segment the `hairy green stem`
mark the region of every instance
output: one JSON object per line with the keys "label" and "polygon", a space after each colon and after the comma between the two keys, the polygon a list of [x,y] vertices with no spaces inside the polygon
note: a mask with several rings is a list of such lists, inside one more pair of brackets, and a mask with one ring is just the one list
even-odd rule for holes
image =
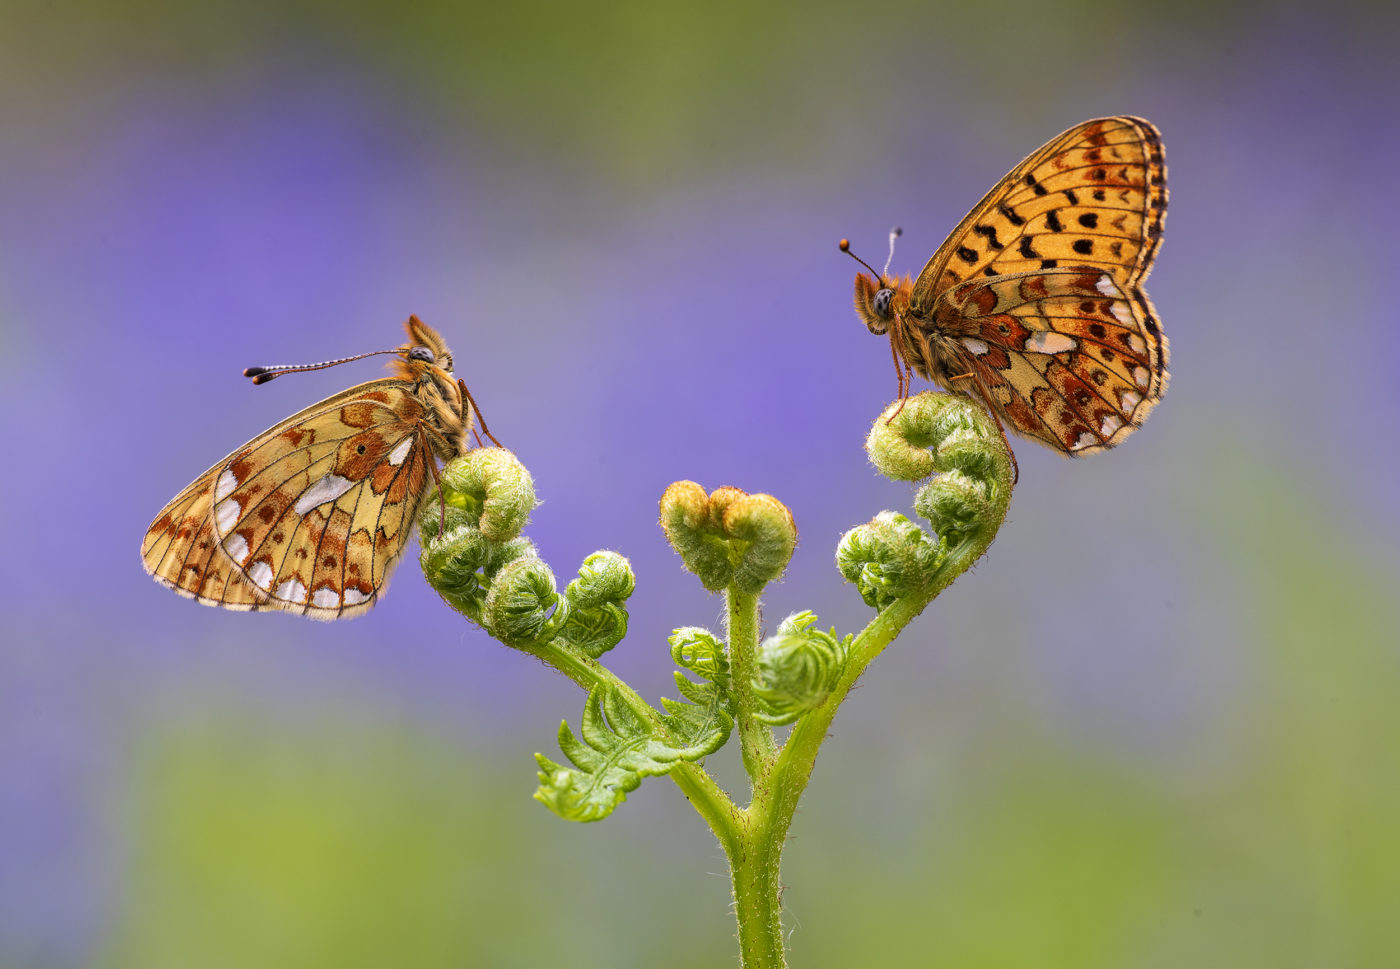
{"label": "hairy green stem", "polygon": [[[972,401],[923,393],[891,405],[872,428],[866,447],[878,471],[895,480],[920,480],[938,474],[917,496],[914,510],[932,526],[933,537],[904,516],[885,511],[843,536],[836,565],[877,614],[855,638],[808,629],[817,619],[808,611],[791,616],[761,648],[759,592],[786,568],[798,536],[790,511],[775,498],[726,487],[709,493],[693,482],[673,483],[660,500],[662,528],[685,563],[711,591],[725,590],[725,644],[705,630],[683,627],[671,636],[683,702],[663,701],[661,712],[596,659],[626,633],[625,601],[634,589],[630,566],[613,552],[591,555],[564,593],[558,593],[553,574],[519,533],[536,501],[528,474],[509,453],[486,449],[466,455],[444,481],[463,493],[448,498],[458,522],[425,523],[424,569],[446,600],[505,642],[562,672],[590,693],[579,738],[561,726],[561,745],[578,770],[561,767],[539,754],[541,789],[535,796],[562,816],[591,822],[605,816],[645,777],[667,772],[717,836],[729,861],[742,964],[747,969],[782,969],[786,966],[781,911],[781,856],[797,807],[836,712],[871,662],[949,585],[986,551],[1004,518],[1014,482],[1013,465],[994,423]],[[751,786],[750,804],[740,809],[698,762],[728,739],[732,716]],[[772,725],[794,723],[785,743],[778,745]]]}
{"label": "hairy green stem", "polygon": [[760,632],[759,600],[757,594],[742,592],[732,586],[726,590],[726,635],[732,669],[732,685],[737,707],[736,718],[744,765],[755,787],[755,797],[762,785],[777,751],[771,728],[756,717],[758,709],[752,682],[756,669]]}
{"label": "hairy green stem", "polygon": [[984,553],[996,529],[986,529],[984,537],[970,539],[954,549],[918,594],[901,598],[880,612],[853,640],[846,666],[827,699],[797,722],[783,747],[766,762],[762,785],[756,782],[753,802],[743,814],[742,840],[737,851],[729,851],[736,915],[738,922],[743,967],[785,967],[780,904],[780,856],[799,801],[811,777],[818,751],[828,734],[838,708],[868,666],[931,601]]}
{"label": "hairy green stem", "polygon": [[754,804],[743,813],[742,837],[734,847],[727,846],[741,954],[741,966],[745,969],[779,969],[786,966],[781,919],[780,855],[783,839],[771,830],[771,813],[766,798],[756,798]]}
{"label": "hairy green stem", "polygon": [[771,831],[771,774],[778,751],[771,728],[757,717],[758,707],[752,683],[756,669],[760,627],[759,600],[756,594],[742,592],[732,586],[726,590],[726,628],[736,706],[736,723],[741,744],[742,758],[752,786],[752,804],[739,814],[738,840],[732,845],[726,845],[741,952],[741,965],[747,969],[785,966],[781,919],[779,870],[782,836],[774,838]]}

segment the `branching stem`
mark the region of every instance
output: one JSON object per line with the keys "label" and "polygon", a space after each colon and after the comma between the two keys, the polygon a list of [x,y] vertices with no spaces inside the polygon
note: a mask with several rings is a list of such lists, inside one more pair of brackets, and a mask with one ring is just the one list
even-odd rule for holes
{"label": "branching stem", "polygon": [[[668,774],[719,839],[730,865],[742,965],[748,969],[785,969],[780,858],[797,808],[838,709],[869,665],[930,602],[986,551],[1005,515],[1014,478],[1004,439],[974,401],[923,393],[892,406],[873,426],[866,448],[878,470],[894,480],[932,480],[919,491],[914,510],[930,523],[935,538],[903,516],[886,511],[846,534],[837,553],[837,566],[877,614],[854,638],[808,629],[817,617],[806,611],[788,618],[769,642],[760,644],[760,591],[784,571],[798,538],[791,512],[775,498],[728,487],[709,492],[694,482],[676,482],[661,497],[661,524],[671,544],[706,587],[725,594],[725,642],[702,628],[678,628],[671,639],[682,699],[654,707],[597,659],[626,636],[626,602],[635,585],[629,563],[615,552],[590,555],[562,594],[552,572],[520,533],[535,502],[532,480],[513,455],[498,449],[476,449],[443,470],[443,507],[422,518],[424,570],[446,601],[506,644],[530,654],[572,679],[590,695],[578,736],[564,724],[559,743],[573,768],[539,755],[541,786],[535,797],[565,818],[591,822],[607,816],[645,777]],[[750,803],[741,809],[700,763],[728,740],[735,727],[750,782]],[[795,724],[780,746],[772,724]]]}
{"label": "branching stem", "polygon": [[[749,771],[755,779],[753,802],[742,813],[742,840],[735,851],[726,846],[730,864],[741,951],[741,965],[746,969],[786,967],[781,919],[780,855],[801,796],[809,782],[821,744],[827,736],[839,706],[868,666],[935,597],[983,554],[995,531],[989,529],[984,540],[970,539],[951,551],[919,594],[901,598],[875,616],[853,640],[846,666],[827,700],[798,720],[787,740],[771,759],[764,759],[762,775]],[[772,734],[763,727],[771,743]],[[736,650],[736,679],[739,683]]]}

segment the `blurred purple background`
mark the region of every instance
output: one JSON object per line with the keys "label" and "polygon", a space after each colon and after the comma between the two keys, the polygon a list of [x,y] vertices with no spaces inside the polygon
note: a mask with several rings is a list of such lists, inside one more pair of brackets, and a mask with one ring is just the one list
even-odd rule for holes
{"label": "blurred purple background", "polygon": [[[673,625],[720,623],[720,603],[685,574],[655,525],[657,498],[673,479],[773,493],[794,510],[802,540],[786,580],[767,597],[768,624],[802,607],[851,632],[870,616],[831,565],[837,536],[886,507],[909,512],[913,491],[875,476],[860,449],[867,426],[895,390],[887,349],[855,320],[841,236],[876,263],[891,224],[905,229],[893,266],[913,273],[992,182],[1045,139],[1089,116],[1138,113],[1163,130],[1172,196],[1164,243],[1149,287],[1171,341],[1173,382],[1162,406],[1124,448],[1077,463],[1025,443],[1011,515],[991,553],[880,660],[838,719],[792,849],[795,917],[812,934],[819,886],[800,876],[804,833],[881,820],[891,863],[930,810],[950,826],[1026,741],[1061,747],[1203,813],[1230,803],[1231,777],[1268,802],[1249,764],[1358,757],[1355,771],[1300,780],[1347,803],[1393,803],[1395,760],[1361,763],[1353,740],[1400,737],[1392,707],[1400,679],[1396,616],[1400,391],[1393,364],[1395,172],[1400,146],[1394,10],[1378,4],[1106,7],[794,6],[580,11],[543,2],[522,10],[299,3],[261,7],[10,3],[0,17],[0,322],[4,338],[3,611],[0,654],[0,966],[135,964],[130,894],[143,877],[147,763],[170,743],[209,728],[263,747],[345,720],[440,739],[466,759],[501,762],[502,787],[476,793],[519,814],[522,878],[543,839],[636,849],[644,840],[620,815],[684,838],[692,876],[723,864],[668,783],[651,780],[601,833],[564,826],[530,801],[534,750],[554,754],[554,725],[581,708],[572,686],[493,642],[438,603],[409,555],[384,602],[364,618],[336,625],[204,609],[156,587],[136,556],[143,529],[165,501],[217,458],[306,403],[382,372],[372,361],[250,389],[243,366],[322,359],[395,345],[409,312],[442,331],[492,429],[532,470],[542,500],[529,533],[563,581],[597,547],[629,555],[638,575],[630,635],[608,660],[648,697],[674,692],[663,640]],[[1312,941],[1272,964],[1345,965],[1353,931],[1303,917]],[[1262,697],[1295,695],[1322,690],[1281,735]],[[705,876],[685,888],[710,907],[725,952],[724,880]],[[1308,733],[1326,710],[1352,716],[1356,734]],[[1221,841],[1252,825],[1222,813]],[[1373,892],[1400,900],[1393,868]],[[1361,854],[1400,857],[1394,838]],[[878,804],[842,792],[881,789]]]}

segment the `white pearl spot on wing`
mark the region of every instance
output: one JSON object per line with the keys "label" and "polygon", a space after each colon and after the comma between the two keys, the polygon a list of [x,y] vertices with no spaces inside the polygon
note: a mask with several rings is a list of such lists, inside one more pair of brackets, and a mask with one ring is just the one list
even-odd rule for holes
{"label": "white pearl spot on wing", "polygon": [[240,567],[246,566],[250,551],[247,541],[243,535],[235,533],[224,540],[223,547],[232,560]]}
{"label": "white pearl spot on wing", "polygon": [[1025,341],[1025,349],[1030,352],[1049,354],[1056,354],[1074,350],[1077,346],[1077,341],[1073,338],[1055,331],[1034,331]]}
{"label": "white pearl spot on wing", "polygon": [[1129,346],[1132,351],[1140,355],[1145,355],[1147,351],[1146,343],[1138,334],[1129,334]]}
{"label": "white pearl spot on wing", "polygon": [[1104,295],[1109,297],[1116,298],[1120,297],[1121,293],[1111,278],[1108,274],[1102,274],[1094,287]]}
{"label": "white pearl spot on wing", "polygon": [[388,463],[394,466],[399,466],[403,463],[412,447],[415,439],[411,436],[401,441],[388,455]]}
{"label": "white pearl spot on wing", "polygon": [[270,591],[275,575],[267,561],[259,560],[252,565],[247,571],[248,576],[253,583],[266,592]]}
{"label": "white pearl spot on wing", "polygon": [[315,482],[300,495],[294,507],[296,515],[305,515],[314,508],[338,498],[349,490],[355,484],[351,480],[330,472]]}
{"label": "white pearl spot on wing", "polygon": [[216,526],[220,534],[227,534],[242,515],[242,509],[239,502],[230,498],[217,503],[214,507]]}
{"label": "white pearl spot on wing", "polygon": [[1133,377],[1138,386],[1145,389],[1149,386],[1149,374],[1146,368],[1140,367],[1134,367],[1132,373]]}
{"label": "white pearl spot on wing", "polygon": [[355,605],[366,601],[369,597],[365,595],[357,589],[351,587],[344,590],[344,601],[346,605]]}
{"label": "white pearl spot on wing", "polygon": [[304,605],[307,598],[307,589],[298,579],[293,578],[283,582],[279,585],[275,594],[278,599]]}
{"label": "white pearl spot on wing", "polygon": [[969,337],[962,337],[961,341],[968,351],[975,355],[981,355],[987,353],[989,348],[987,343],[981,340]]}
{"label": "white pearl spot on wing", "polygon": [[311,602],[314,607],[330,609],[339,607],[340,602],[338,594],[331,587],[322,587],[315,592],[312,596]]}
{"label": "white pearl spot on wing", "polygon": [[1115,415],[1110,414],[1105,416],[1101,421],[1100,432],[1104,438],[1109,438],[1116,430],[1122,426],[1122,421]]}
{"label": "white pearl spot on wing", "polygon": [[1120,405],[1124,413],[1131,414],[1142,399],[1140,395],[1130,390],[1125,390],[1120,395]]}
{"label": "white pearl spot on wing", "polygon": [[1097,439],[1089,432],[1082,432],[1071,446],[1071,450],[1079,450],[1097,443]]}
{"label": "white pearl spot on wing", "polygon": [[230,468],[225,468],[221,473],[217,479],[214,497],[215,502],[220,502],[235,490],[238,484],[237,480]]}

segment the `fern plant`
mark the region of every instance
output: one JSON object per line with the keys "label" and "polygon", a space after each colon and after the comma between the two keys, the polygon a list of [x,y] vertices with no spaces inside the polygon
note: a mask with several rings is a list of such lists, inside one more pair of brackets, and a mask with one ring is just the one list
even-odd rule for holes
{"label": "fern plant", "polygon": [[[504,644],[532,655],[573,679],[587,694],[577,734],[566,720],[557,737],[565,764],[540,754],[538,800],[566,821],[598,821],[608,817],[645,778],[668,775],[717,836],[729,861],[743,967],[785,967],[779,881],[781,853],[794,814],[834,715],[863,671],[931,601],[985,552],[1001,524],[1010,500],[1014,473],[1005,440],[982,408],[964,398],[926,392],[888,407],[875,422],[865,446],[877,470],[894,480],[929,481],[917,493],[913,510],[931,529],[889,510],[844,534],[836,553],[837,567],[875,614],[863,629],[844,635],[819,629],[817,615],[805,611],[786,618],[768,639],[760,639],[760,597],[765,585],[782,575],[798,535],[790,511],[774,497],[723,487],[709,493],[692,481],[668,487],[660,502],[662,530],[690,572],[726,600],[726,623],[721,633],[694,627],[676,628],[669,640],[679,698],[649,704],[600,660],[624,638],[634,579],[628,560],[610,551],[591,554],[561,593],[553,572],[521,534],[536,500],[531,477],[511,453],[500,449],[476,449],[449,465],[421,517],[423,570],[446,602]],[[736,734],[750,785],[748,804],[739,804],[701,765]],[[774,727],[792,726],[781,743]]]}

